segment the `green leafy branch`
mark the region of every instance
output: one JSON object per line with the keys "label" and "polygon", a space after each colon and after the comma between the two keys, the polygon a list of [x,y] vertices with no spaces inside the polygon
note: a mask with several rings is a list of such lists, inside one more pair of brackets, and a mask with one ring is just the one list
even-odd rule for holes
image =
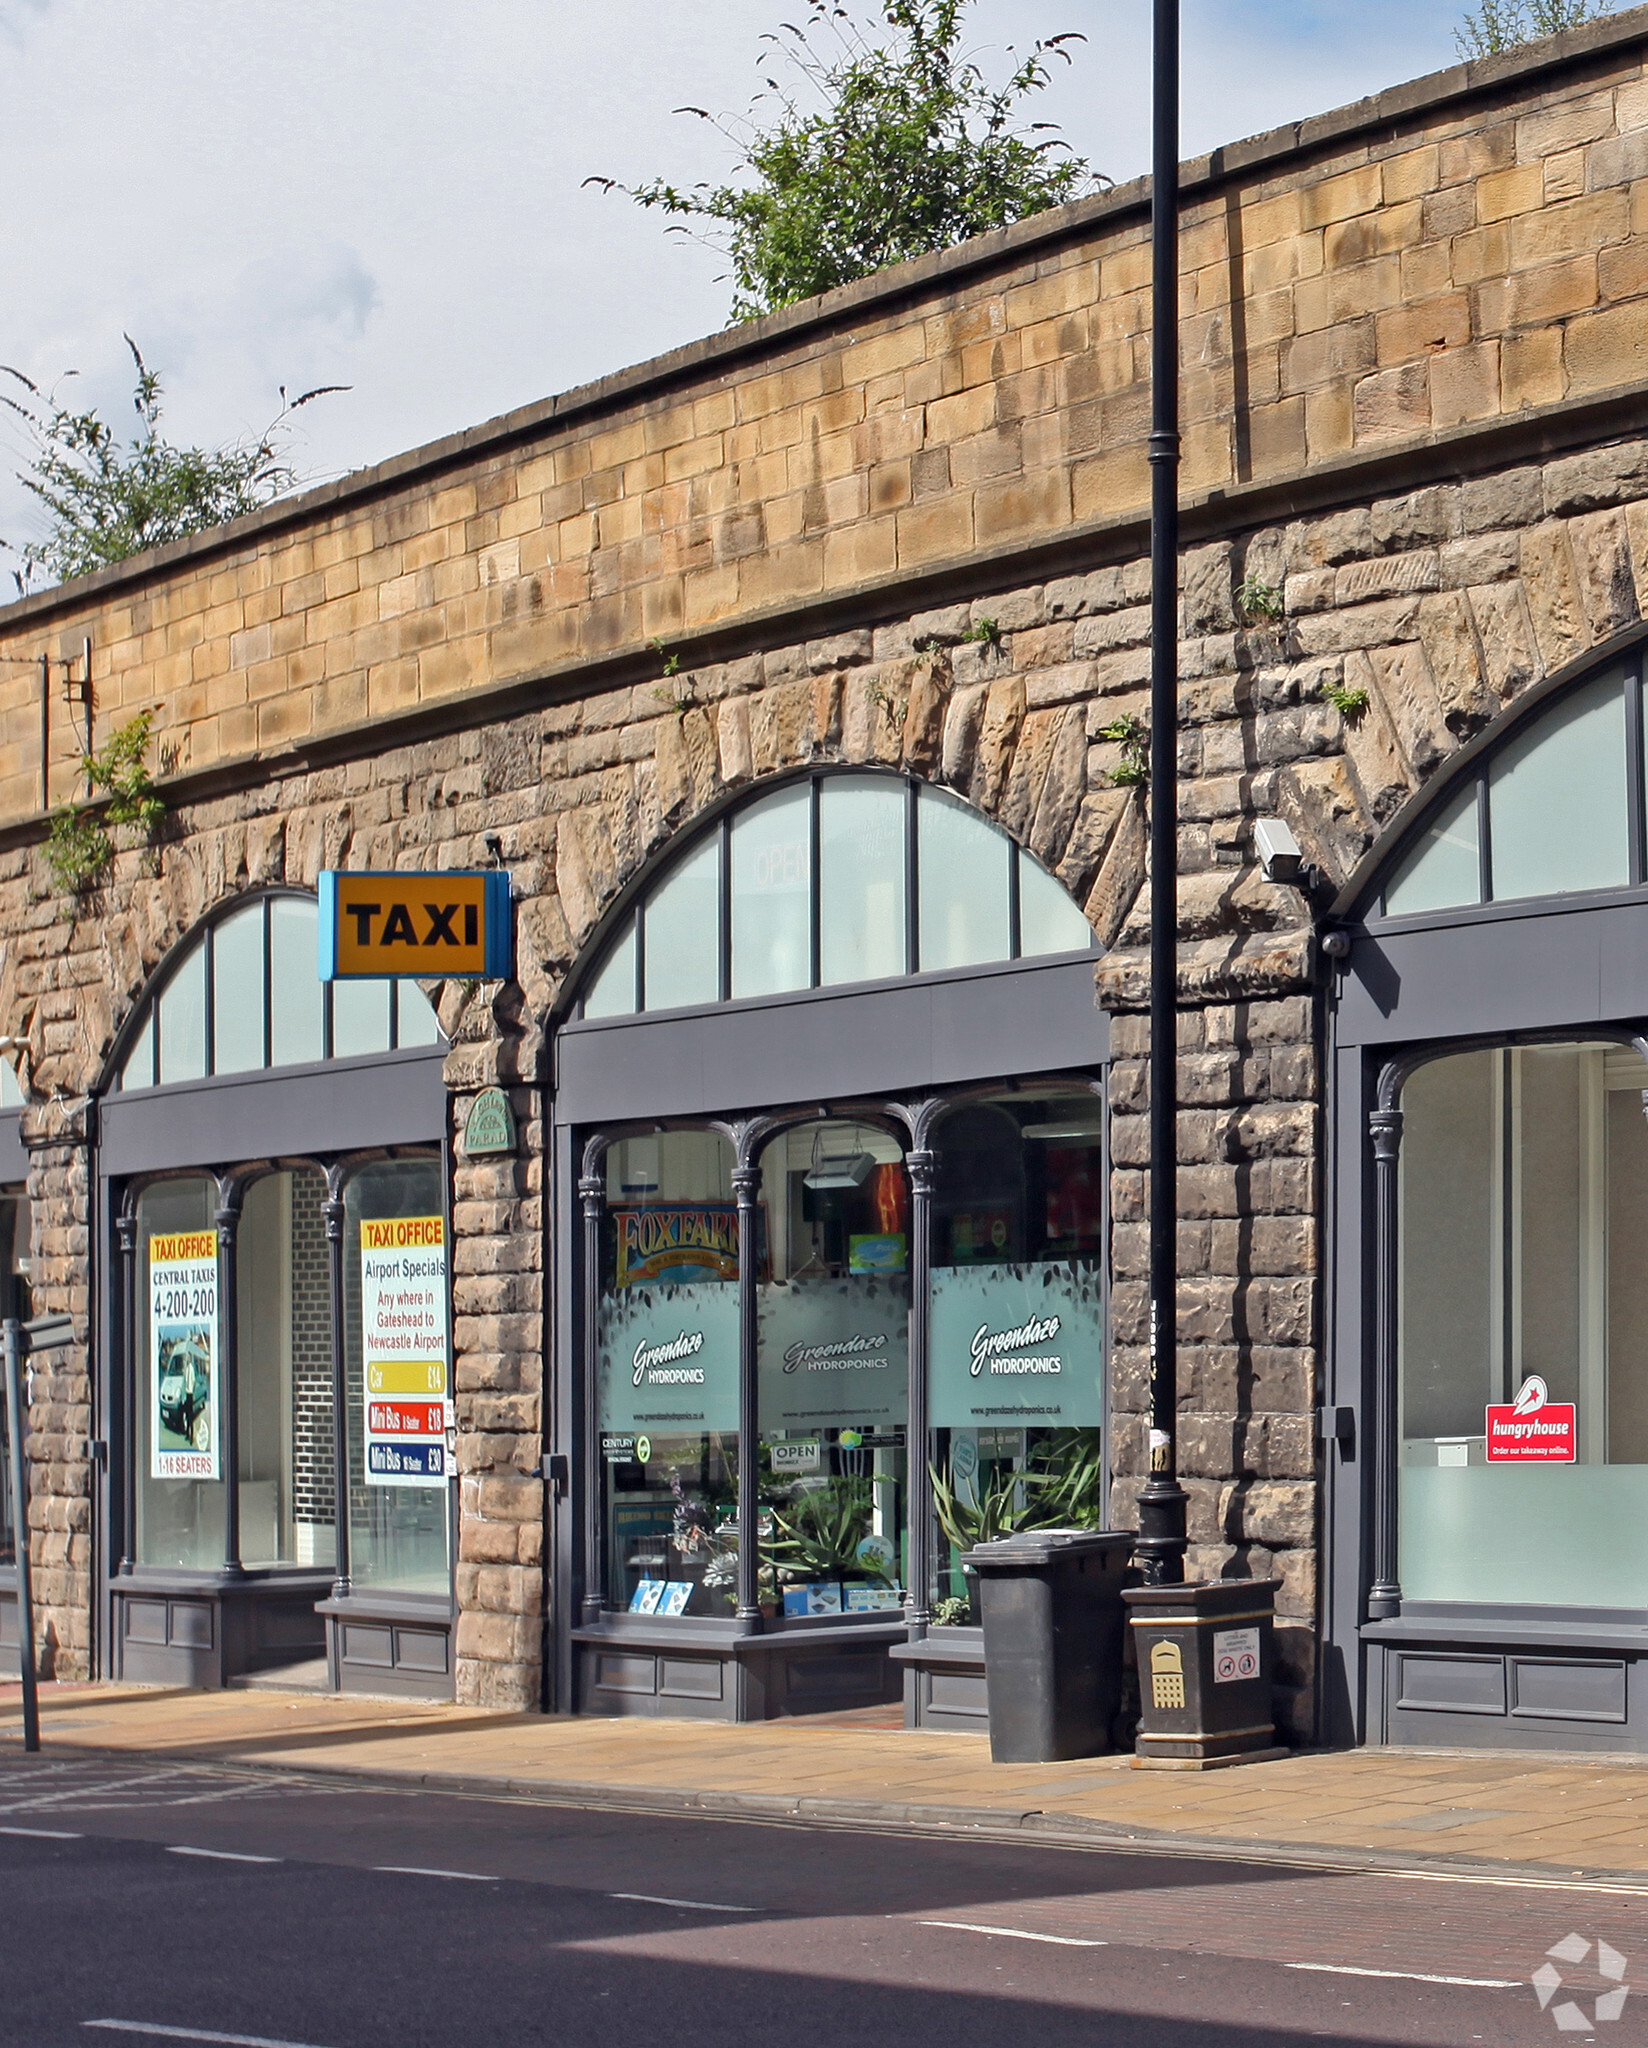
{"label": "green leafy branch", "polygon": [[765,37],[760,62],[775,74],[787,65],[792,84],[768,74],[747,118],[718,117],[697,106],[677,109],[710,123],[734,150],[738,182],[682,188],[661,177],[633,187],[602,176],[584,181],[671,217],[670,232],[695,234],[730,257],[735,321],[754,317],[1068,201],[1102,181],[1042,122],[1019,126],[1020,104],[1048,86],[1053,60],[1071,61],[1072,34],[1035,42],[1022,58],[1012,50],[1006,78],[994,84],[961,48],[962,18],[971,0],[877,0],[863,22],[840,0],[808,0],[804,20]]}
{"label": "green leafy branch", "polygon": [[1454,34],[1458,55],[1468,60],[1497,55],[1579,26],[1613,12],[1612,0],[1484,0],[1479,12],[1466,14]]}
{"label": "green leafy branch", "polygon": [[125,442],[94,408],[76,412],[15,367],[0,365],[0,376],[11,381],[0,400],[26,427],[34,453],[17,478],[48,515],[46,537],[17,548],[2,541],[20,560],[14,578],[21,594],[38,578],[62,581],[101,569],[142,551],[250,513],[297,485],[297,475],[283,458],[284,428],[293,415],[319,397],[350,388],[324,385],[290,398],[280,386],[281,409],[262,434],[215,450],[175,445],[161,434],[162,383],[129,335],[125,337],[136,370],[132,404],[140,425]]}
{"label": "green leafy branch", "polygon": [[1368,711],[1370,700],[1368,690],[1364,687],[1346,685],[1342,681],[1326,683],[1321,688],[1322,699],[1338,711],[1346,724],[1353,727],[1359,725]]}
{"label": "green leafy branch", "polygon": [[1149,780],[1149,731],[1137,715],[1127,714],[1099,728],[1096,737],[1120,746],[1122,760],[1107,772],[1112,784],[1121,787],[1147,787]]}
{"label": "green leafy branch", "polygon": [[1248,575],[1236,591],[1236,604],[1244,623],[1251,625],[1259,622],[1272,623],[1280,621],[1285,615],[1284,594],[1279,587],[1268,583],[1256,575]]}
{"label": "green leafy branch", "polygon": [[53,815],[46,843],[46,861],[58,886],[69,895],[81,895],[100,881],[114,861],[116,848],[110,829],[130,831],[150,843],[166,813],[166,805],[157,792],[146,760],[153,737],[153,712],[144,712],[113,732],[100,752],[82,754],[79,764],[92,792],[105,798],[99,809],[68,805]]}

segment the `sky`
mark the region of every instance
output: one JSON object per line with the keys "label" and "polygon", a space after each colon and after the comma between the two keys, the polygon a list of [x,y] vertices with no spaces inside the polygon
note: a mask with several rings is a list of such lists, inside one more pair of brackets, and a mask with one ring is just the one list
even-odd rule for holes
{"label": "sky", "polygon": [[[660,217],[582,184],[585,177],[719,179],[732,170],[729,145],[680,105],[740,112],[757,88],[761,38],[796,10],[796,0],[292,0],[0,0],[0,191],[0,360],[59,391],[118,423],[131,420],[127,331],[164,378],[167,434],[211,446],[262,430],[280,408],[279,386],[350,385],[299,414],[291,458],[306,482],[320,482],[647,358],[725,325],[730,297],[718,252],[663,233]],[[1184,0],[1183,144],[1186,156],[1338,105],[1454,62],[1453,29],[1466,0]],[[968,38],[982,56],[1066,30],[1088,37],[1037,107],[1097,169],[1122,182],[1148,166],[1149,0],[975,0]],[[39,516],[13,475],[28,445],[9,414],[0,425],[0,537],[16,542],[39,528]]]}

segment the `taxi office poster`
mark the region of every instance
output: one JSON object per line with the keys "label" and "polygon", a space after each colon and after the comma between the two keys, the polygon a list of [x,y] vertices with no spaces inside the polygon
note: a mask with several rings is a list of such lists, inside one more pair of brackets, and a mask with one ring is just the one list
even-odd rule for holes
{"label": "taxi office poster", "polygon": [[447,1258],[444,1219],[427,1216],[361,1220],[361,1297],[365,1481],[375,1486],[426,1486],[446,1480],[449,1403],[447,1323]]}
{"label": "taxi office poster", "polygon": [[219,1399],[220,1371],[218,1237],[214,1228],[154,1234],[148,1240],[151,1385],[151,1478],[220,1480]]}

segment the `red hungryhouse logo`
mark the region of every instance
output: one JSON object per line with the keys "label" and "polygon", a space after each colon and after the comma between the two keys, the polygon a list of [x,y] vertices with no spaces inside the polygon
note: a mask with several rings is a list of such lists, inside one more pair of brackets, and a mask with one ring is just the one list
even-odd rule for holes
{"label": "red hungryhouse logo", "polygon": [[1577,1454],[1576,1404],[1551,1402],[1544,1379],[1534,1374],[1525,1380],[1513,1404],[1489,1404],[1486,1409],[1486,1454],[1488,1462],[1575,1462]]}

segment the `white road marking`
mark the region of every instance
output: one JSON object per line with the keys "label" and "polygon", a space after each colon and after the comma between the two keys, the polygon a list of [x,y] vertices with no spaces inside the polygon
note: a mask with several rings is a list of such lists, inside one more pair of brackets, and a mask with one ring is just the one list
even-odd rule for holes
{"label": "white road marking", "polygon": [[492,1883],[500,1881],[494,1875],[418,1866],[373,1866],[377,1872],[385,1874],[406,1874],[448,1879]]}
{"label": "white road marking", "polygon": [[200,2042],[233,2044],[233,2048],[313,2048],[313,2045],[246,2035],[116,2019],[96,2019],[81,2023],[85,2027]]}
{"label": "white road marking", "polygon": [[283,1860],[278,1857],[240,1852],[231,1852],[191,1846],[167,1845],[167,1852],[179,1855],[217,1860],[226,1860],[260,1864],[273,1864]]}
{"label": "white road marking", "polygon": [[1062,1936],[1007,1927],[974,1923],[951,1922],[946,1920],[921,1920],[918,1925],[1016,1938],[1054,1945],[1097,1947],[1110,1945],[1108,1941],[1093,1939]]}
{"label": "white road marking", "polygon": [[0,1834],[33,1838],[59,1840],[74,1840],[83,1838],[80,1834],[68,1831],[7,1825],[0,1827]]}
{"label": "white road marking", "polygon": [[632,1902],[651,1903],[688,1910],[715,1912],[748,1913],[758,1910],[750,1906],[724,1904],[625,1892],[619,1892],[608,1895],[614,1899]]}
{"label": "white road marking", "polygon": [[1337,1965],[1314,1962],[1289,1962],[1282,1966],[1293,1970],[1384,1979],[1389,1979],[1474,1988],[1519,1988],[1520,1980],[1497,1980]]}

